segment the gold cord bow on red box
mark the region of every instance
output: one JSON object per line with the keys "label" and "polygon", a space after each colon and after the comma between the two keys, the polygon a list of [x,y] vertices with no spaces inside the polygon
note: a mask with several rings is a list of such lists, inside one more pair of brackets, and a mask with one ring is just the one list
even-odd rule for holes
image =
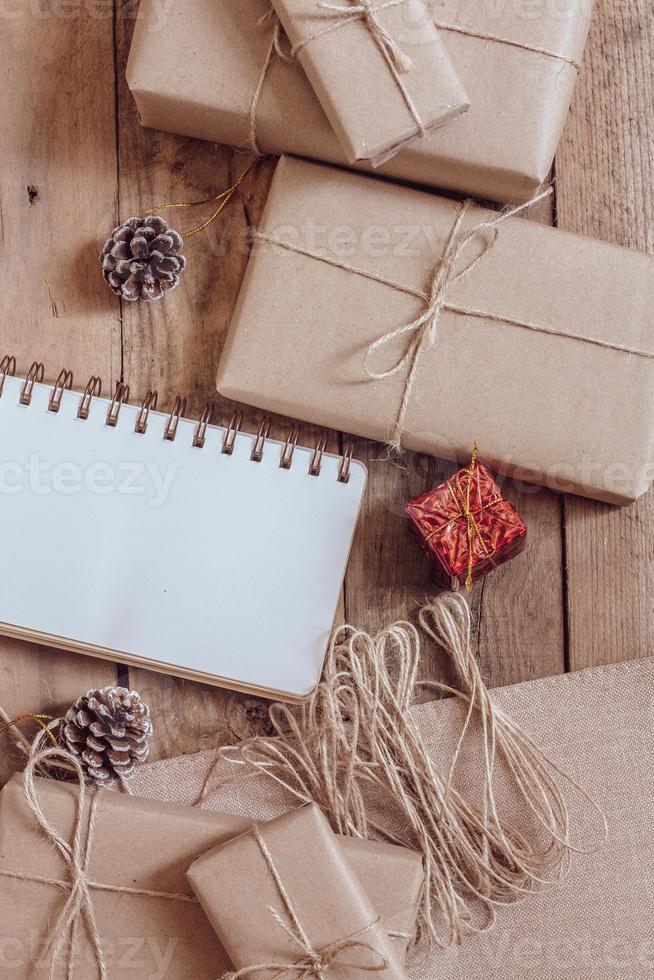
{"label": "gold cord bow on red box", "polygon": [[405,509],[411,525],[428,553],[436,562],[436,578],[444,588],[456,589],[464,580],[467,590],[471,590],[473,581],[523,550],[526,543],[527,528],[515,509],[504,497],[489,471],[478,461],[478,447],[475,442],[470,464],[444,483],[410,502]]}

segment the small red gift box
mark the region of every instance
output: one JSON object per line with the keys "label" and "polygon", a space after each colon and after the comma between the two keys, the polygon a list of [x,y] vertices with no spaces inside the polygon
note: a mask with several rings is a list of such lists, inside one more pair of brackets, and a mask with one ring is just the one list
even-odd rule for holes
{"label": "small red gift box", "polygon": [[473,581],[484,576],[495,567],[520,553],[526,546],[527,527],[513,506],[503,497],[497,484],[486,467],[478,462],[475,449],[470,466],[460,470],[449,480],[408,503],[405,508],[410,523],[429,556],[435,560],[437,581],[444,588],[455,590],[465,582],[469,589]]}

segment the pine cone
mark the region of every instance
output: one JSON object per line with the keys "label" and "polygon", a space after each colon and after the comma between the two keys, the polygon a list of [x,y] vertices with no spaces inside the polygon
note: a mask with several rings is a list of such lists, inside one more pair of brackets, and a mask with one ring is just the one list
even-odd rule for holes
{"label": "pine cone", "polygon": [[183,246],[182,236],[168,225],[162,217],[154,215],[145,218],[131,217],[113,230],[100,255],[103,275],[113,292],[128,301],[150,301],[162,298],[165,292],[175,288],[186,265],[186,259],[181,253]]}
{"label": "pine cone", "polygon": [[126,778],[132,775],[136,764],[146,760],[149,750],[148,739],[153,732],[148,706],[142,702],[139,693],[125,689],[108,686],[98,690],[93,690],[78,699],[65,715],[61,727],[61,740],[69,751],[78,757],[87,776],[99,784],[109,785],[121,776]]}

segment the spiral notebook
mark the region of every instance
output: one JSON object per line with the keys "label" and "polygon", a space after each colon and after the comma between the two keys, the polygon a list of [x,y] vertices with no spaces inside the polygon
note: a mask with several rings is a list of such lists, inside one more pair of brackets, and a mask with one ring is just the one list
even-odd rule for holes
{"label": "spiral notebook", "polygon": [[71,373],[63,371],[54,385],[43,385],[43,365],[34,363],[26,379],[16,379],[14,358],[5,358],[0,365],[0,521],[4,559],[0,564],[0,633],[236,689],[293,700],[305,699],[318,684],[366,481],[366,467],[350,457],[327,454],[325,437],[311,450],[298,445],[299,430],[294,425],[285,443],[268,439],[269,421],[254,436],[241,432],[238,413],[226,429],[211,425],[209,408],[198,423],[183,418],[185,403],[178,398],[170,415],[157,412],[154,392],[139,406],[128,405],[129,389],[119,384],[112,400],[100,397],[101,381],[93,377],[82,394],[73,391]]}

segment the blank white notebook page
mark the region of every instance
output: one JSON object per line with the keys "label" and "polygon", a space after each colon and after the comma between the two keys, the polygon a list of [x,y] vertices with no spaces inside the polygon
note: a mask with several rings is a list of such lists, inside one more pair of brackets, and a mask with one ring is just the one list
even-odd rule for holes
{"label": "blank white notebook page", "polygon": [[255,437],[238,434],[232,455],[221,453],[224,429],[208,427],[203,448],[192,446],[197,423],[181,419],[174,442],[163,439],[168,415],[151,412],[146,433],[134,432],[139,408],[123,404],[115,429],[106,425],[108,400],[93,398],[88,420],[77,418],[81,394],[65,390],[58,413],[47,411],[52,386],[35,384],[30,406],[18,405],[23,381],[7,376],[0,402],[0,516],[4,554],[0,567],[0,631],[149,666],[205,681],[295,698],[307,697],[319,681],[366,481],[365,466],[353,460],[348,482],[338,482],[340,457],[324,455],[319,476],[309,475],[313,451],[297,446],[290,469],[280,468],[281,443],[267,441],[261,463],[250,460]]}

